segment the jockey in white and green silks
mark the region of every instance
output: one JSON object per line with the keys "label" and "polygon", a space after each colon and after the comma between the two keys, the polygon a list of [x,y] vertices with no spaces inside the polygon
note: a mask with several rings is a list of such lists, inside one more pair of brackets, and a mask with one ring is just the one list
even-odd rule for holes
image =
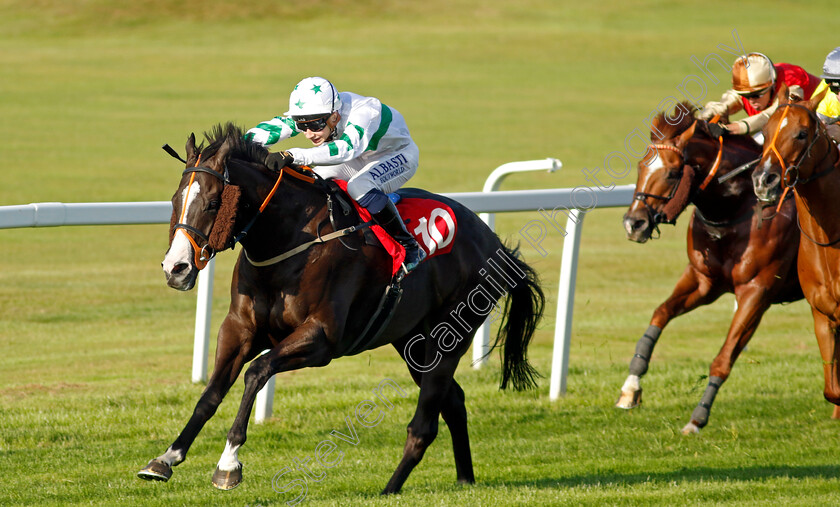
{"label": "jockey in white and green silks", "polygon": [[329,81],[320,77],[307,77],[296,85],[289,98],[289,110],[283,115],[261,123],[246,133],[246,139],[268,146],[302,133],[314,144],[313,148],[295,148],[271,154],[266,158],[266,164],[275,170],[290,164],[310,166],[322,178],[337,178],[347,181],[347,191],[351,197],[370,212],[374,220],[406,249],[405,270],[410,273],[427,255],[406,228],[395,206],[386,194],[396,191],[415,174],[419,161],[419,151],[401,114],[377,99],[348,92],[339,93]]}

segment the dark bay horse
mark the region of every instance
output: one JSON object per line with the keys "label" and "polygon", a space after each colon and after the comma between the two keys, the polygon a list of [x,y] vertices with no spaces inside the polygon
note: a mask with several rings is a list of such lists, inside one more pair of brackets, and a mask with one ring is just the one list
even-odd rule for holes
{"label": "dark bay horse", "polygon": [[[505,319],[496,342],[503,350],[501,387],[533,388],[536,374],[525,354],[543,310],[545,299],[534,270],[518,257],[517,250],[509,248],[472,212],[456,201],[411,188],[400,193],[438,200],[453,209],[457,230],[450,253],[429,258],[402,281],[403,294],[384,330],[359,343],[392,278],[391,259],[380,246],[369,244],[359,230],[351,230],[338,241],[318,242],[331,231],[359,225],[359,218],[330,212],[338,207],[326,191],[326,183],[303,170],[288,167],[275,174],[263,164],[267,149],[246,141],[240,128],[227,123],[206,135],[210,145],[196,147],[194,134],[188,138],[186,168],[174,196],[170,246],[162,264],[169,286],[181,290],[192,289],[198,272],[215,251],[230,247],[238,239],[243,247],[232,276],[230,309],[218,332],[214,370],[186,426],[164,454],[152,460],[138,475],[144,479],[168,480],[174,466],[183,462],[191,445],[248,362],[244,393],[212,481],[220,489],[233,489],[242,481],[242,466],[237,454],[246,440],[247,424],[257,392],[278,372],[326,365],[334,359],[391,343],[409,366],[410,375],[420,388],[416,412],[408,425],[404,456],[382,493],[397,493],[437,434],[439,413],[451,430],[458,482],[474,483],[463,391],[453,376],[461,356],[467,351],[475,331],[503,295]],[[270,259],[312,240],[312,246],[277,263]]]}
{"label": "dark bay horse", "polygon": [[[772,208],[758,207],[748,172],[738,169],[757,159],[761,152],[760,146],[749,136],[727,136],[722,143],[710,135],[705,122],[695,120],[691,114],[684,114],[674,125],[664,113],[654,119],[651,136],[656,156],[640,161],[634,200],[623,219],[628,239],[642,243],[648,240],[661,223],[673,223],[689,202],[695,205],[687,233],[687,251],[689,262],[672,293],[654,312],[648,328],[638,343],[616,406],[627,409],[636,407],[641,401],[640,379],[646,373],[654,347],[663,329],[673,318],[715,301],[724,293],[735,293],[737,307],[724,343],[710,367],[708,385],[688,424],[682,430],[683,434],[696,433],[707,424],[712,404],[720,387],[730,374],[736,360],[753,335],[770,304],[797,300],[802,297],[795,269],[798,235],[795,225],[796,209],[789,200],[774,217]],[[683,103],[676,111],[694,111],[688,104]]]}
{"label": "dark bay horse", "polygon": [[807,101],[791,104],[784,99],[764,128],[765,146],[760,162],[752,174],[757,198],[770,202],[776,201],[782,193],[782,185],[793,191],[798,212],[801,237],[799,243],[798,274],[805,297],[811,306],[816,336],[824,368],[824,397],[835,405],[832,418],[840,418],[840,294],[840,152],[814,111],[822,98],[822,94]]}

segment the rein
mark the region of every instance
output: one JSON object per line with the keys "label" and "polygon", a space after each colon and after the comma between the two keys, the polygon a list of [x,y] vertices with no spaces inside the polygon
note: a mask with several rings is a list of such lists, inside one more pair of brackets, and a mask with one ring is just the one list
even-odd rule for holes
{"label": "rein", "polygon": [[[254,261],[243,247],[244,256],[249,263],[256,267],[264,267],[276,264],[305,251],[317,244],[325,243],[334,239],[339,239],[346,247],[350,248],[340,239],[343,237],[374,225],[373,220],[338,230],[323,236],[320,235],[320,227],[319,225],[318,237],[314,240],[309,241],[278,255],[262,261]],[[234,240],[234,244],[243,238],[272,198],[278,187],[283,176],[287,171],[290,176],[311,184],[323,181],[303,174],[284,166],[281,170],[277,181],[269,194],[261,205],[257,214]],[[330,222],[336,228],[333,216],[333,208],[332,201],[329,191],[327,191],[327,203]],[[309,170],[308,166],[303,168]]]}
{"label": "rein", "polygon": [[721,164],[722,159],[723,147],[723,138],[721,135],[718,139],[720,146],[715,160],[712,167],[707,176],[704,180],[699,187],[700,190],[704,190],[712,180],[717,172]]}
{"label": "rein", "polygon": [[325,243],[331,240],[342,237],[371,226],[375,222],[369,221],[332,232],[324,236],[320,236],[314,240],[302,244],[288,251],[276,256],[263,261],[254,261],[248,256],[247,251],[243,250],[246,259],[255,267],[263,267],[273,265],[289,258],[308,249],[316,244]]}
{"label": "rein", "polygon": [[259,208],[257,213],[243,229],[243,230],[232,239],[232,243],[230,248],[232,248],[246,236],[256,221],[267,206],[276,192],[283,177],[287,173],[286,169],[289,169],[288,174],[293,177],[311,184],[315,182],[315,178],[300,173],[287,167],[284,167],[279,170],[278,178],[273,187]]}
{"label": "rein", "polygon": [[[344,228],[322,236],[319,231],[316,239],[302,244],[281,254],[263,261],[255,261],[249,257],[247,251],[243,248],[244,255],[250,264],[257,267],[264,267],[278,263],[302,252],[317,244],[325,243],[331,240],[340,238],[374,225],[373,220]],[[197,229],[185,223],[186,203],[186,195],[179,220],[173,227],[176,232],[180,230],[186,237],[194,249],[194,260],[197,268],[201,270],[217,253],[215,249],[209,245],[209,237]],[[244,238],[273,198],[285,174],[310,184],[323,181],[314,172],[312,177],[289,167],[283,167],[278,172],[278,177],[269,193],[263,201],[255,215],[243,229],[231,241],[230,248],[232,248]],[[195,165],[184,170],[183,175],[190,174],[190,181],[187,188],[191,187],[195,180],[196,173],[206,173],[220,179],[224,185],[231,185],[227,164],[223,175],[208,167],[200,166],[200,153]],[[335,223],[333,217],[333,204],[329,191],[327,191],[328,208],[331,222],[335,230]],[[162,148],[174,158],[186,163],[173,148],[166,144]],[[199,247],[197,242],[188,232],[198,236],[204,243],[203,247]],[[311,170],[303,165],[302,170]]]}

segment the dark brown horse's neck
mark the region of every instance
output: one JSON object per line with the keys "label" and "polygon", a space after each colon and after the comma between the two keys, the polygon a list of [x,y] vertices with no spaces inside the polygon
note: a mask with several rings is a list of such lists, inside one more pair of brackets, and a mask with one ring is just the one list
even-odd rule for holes
{"label": "dark brown horse's neck", "polygon": [[702,169],[696,175],[692,202],[704,218],[712,222],[724,223],[735,220],[752,209],[756,200],[748,172],[737,176],[723,183],[719,183],[718,179],[722,176],[759,156],[761,150],[757,147],[753,150],[724,138],[722,158],[719,167],[704,190],[699,188],[713,168],[720,145],[717,140],[706,140],[692,144],[691,148],[700,149],[692,155],[693,150],[688,152],[688,159]]}
{"label": "dark brown horse's neck", "polygon": [[[802,232],[818,243],[833,243],[833,247],[840,247],[840,179],[840,153],[833,143],[827,142],[827,151],[810,173],[814,175],[823,174],[812,179],[801,182],[794,187]],[[805,237],[802,241],[809,241]]]}
{"label": "dark brown horse's neck", "polygon": [[[262,260],[276,256],[301,244],[316,238],[319,224],[327,219],[326,194],[319,185],[302,181],[287,174],[283,176],[277,189],[262,212],[257,217],[250,231],[240,242],[253,260]],[[278,174],[259,171],[260,176],[254,184],[253,191],[248,193],[247,209],[252,210],[247,219],[249,221],[257,214],[260,207],[269,195],[278,178]]]}

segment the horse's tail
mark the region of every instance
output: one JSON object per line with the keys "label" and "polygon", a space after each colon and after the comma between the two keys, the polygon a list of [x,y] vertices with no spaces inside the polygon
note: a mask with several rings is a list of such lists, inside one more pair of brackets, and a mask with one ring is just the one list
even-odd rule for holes
{"label": "horse's tail", "polygon": [[504,245],[497,253],[504,256],[500,265],[506,273],[505,279],[508,290],[505,299],[502,319],[497,336],[492,348],[496,348],[504,339],[500,389],[506,389],[510,381],[515,390],[524,390],[536,387],[536,379],[542,375],[527,360],[527,348],[541,318],[545,304],[545,296],[540,285],[536,271],[519,258],[519,247],[510,248]]}

